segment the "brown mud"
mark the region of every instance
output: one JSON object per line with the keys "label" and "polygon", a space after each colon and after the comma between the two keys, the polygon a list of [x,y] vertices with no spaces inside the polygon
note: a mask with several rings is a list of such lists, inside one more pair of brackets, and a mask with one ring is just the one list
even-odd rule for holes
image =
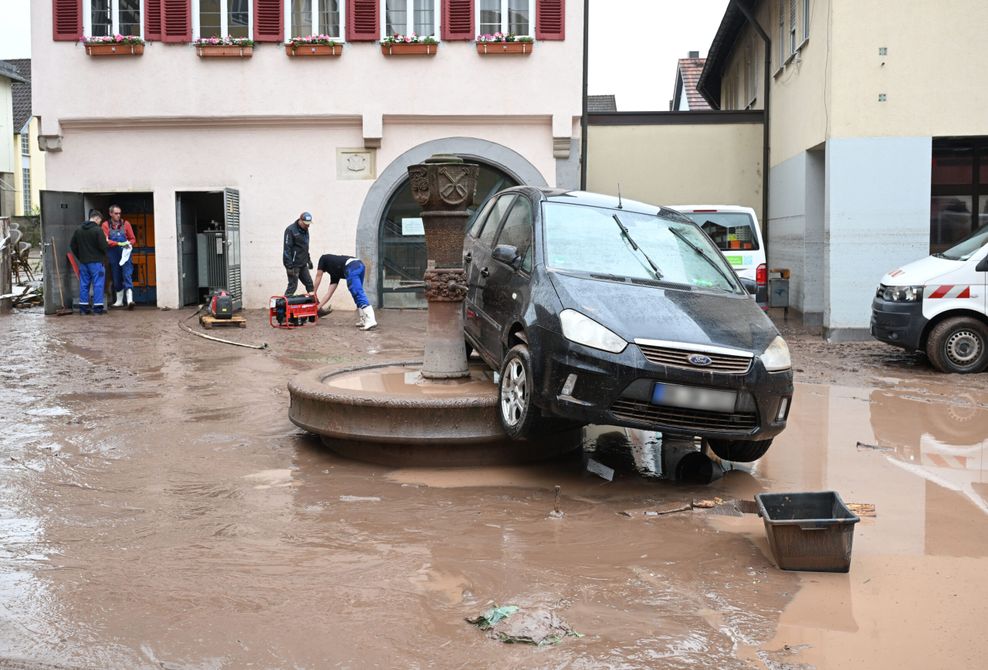
{"label": "brown mud", "polygon": [[[636,458],[606,460],[617,471],[613,482],[585,473],[580,457],[534,466],[487,468],[392,468],[343,460],[287,421],[287,380],[300,371],[328,364],[406,360],[422,349],[425,313],[383,311],[377,331],[357,332],[345,312],[297,330],[272,330],[261,312],[249,312],[249,328],[218,331],[220,337],[270,345],[264,352],[231,347],[192,337],[176,327],[187,311],[147,311],[55,319],[32,310],[0,319],[0,668],[352,668],[433,667],[712,668],[977,667],[988,650],[981,628],[988,586],[988,376],[938,376],[921,359],[875,343],[830,345],[787,327],[799,384],[788,428],[764,458],[703,487],[640,474],[642,453],[661,463],[666,449],[654,435],[622,431]],[[875,504],[876,514],[857,524],[850,574],[789,573],[776,570],[757,516],[727,517],[700,510],[658,516],[622,515],[625,510],[666,509],[701,498],[748,499],[759,491],[831,490],[850,502]],[[497,603],[549,610],[585,637],[542,648],[494,642],[463,621]],[[558,484],[563,518],[549,518]]]}

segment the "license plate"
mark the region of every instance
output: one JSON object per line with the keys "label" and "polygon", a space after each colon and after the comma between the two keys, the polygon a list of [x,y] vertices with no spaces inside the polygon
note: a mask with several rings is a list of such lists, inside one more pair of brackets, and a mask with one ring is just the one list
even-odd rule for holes
{"label": "license plate", "polygon": [[679,407],[722,412],[732,412],[735,407],[737,395],[734,391],[715,390],[661,383],[656,383],[653,388],[652,399],[653,404]]}

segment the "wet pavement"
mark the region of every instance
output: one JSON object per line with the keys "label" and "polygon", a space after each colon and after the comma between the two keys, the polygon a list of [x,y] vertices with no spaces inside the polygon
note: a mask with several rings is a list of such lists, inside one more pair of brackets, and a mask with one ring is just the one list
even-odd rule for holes
{"label": "wet pavement", "polygon": [[[309,367],[362,360],[405,360],[423,343],[425,313],[383,311],[379,331],[357,332],[345,312],[296,331],[273,331],[262,313],[250,312],[248,329],[210,330],[210,335],[269,345],[263,352],[227,346],[186,335],[176,323],[191,312],[140,310],[101,317],[46,317],[32,309],[0,320],[0,668],[367,668],[371,667],[696,668],[980,667],[988,645],[981,631],[988,595],[988,378],[935,375],[920,358],[875,344],[828,345],[789,329],[798,379],[799,383],[788,428],[759,463],[731,470],[710,485],[691,485],[636,471],[646,461],[654,472],[674,469],[675,454],[653,434],[601,427],[587,434],[595,456],[618,471],[611,482],[585,472],[581,457],[536,466],[485,468],[392,468],[343,460],[287,421],[287,379]],[[658,516],[635,514],[715,498],[749,500],[758,491],[838,490],[847,502],[873,504],[877,513],[856,525],[850,574],[790,573],[776,569],[758,516],[727,516],[701,509]],[[495,643],[464,621],[495,604],[548,608],[584,637],[541,648]],[[550,518],[557,484],[563,518]]]}

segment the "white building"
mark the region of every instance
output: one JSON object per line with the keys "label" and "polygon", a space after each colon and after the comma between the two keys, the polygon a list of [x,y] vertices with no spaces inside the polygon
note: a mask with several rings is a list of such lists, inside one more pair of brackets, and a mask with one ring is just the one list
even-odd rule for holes
{"label": "white building", "polygon": [[[287,282],[281,263],[281,233],[304,209],[313,213],[312,254],[357,252],[369,264],[368,296],[383,307],[417,304],[425,257],[424,242],[405,168],[437,152],[454,153],[483,164],[478,200],[514,182],[578,187],[583,50],[583,3],[563,0],[297,0],[60,0],[32,3],[33,110],[40,119],[41,144],[47,151],[47,192],[41,199],[47,237],[76,227],[88,208],[118,203],[138,231],[137,298],[167,308],[200,303],[219,270],[234,291],[239,277],[245,307],[265,307],[269,296],[282,293]],[[147,42],[141,55],[90,56],[79,38],[114,33],[141,35]],[[344,43],[340,57],[292,57],[283,45],[291,36],[327,34]],[[533,37],[528,55],[482,54],[474,41],[479,34],[501,31]],[[380,36],[413,33],[437,38],[430,56],[385,55]],[[191,41],[215,35],[253,38],[256,44],[233,57],[206,57]]]}

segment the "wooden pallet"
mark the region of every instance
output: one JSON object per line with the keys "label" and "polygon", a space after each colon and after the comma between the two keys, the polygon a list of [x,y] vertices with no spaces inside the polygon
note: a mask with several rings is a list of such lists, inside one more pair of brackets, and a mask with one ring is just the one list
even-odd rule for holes
{"label": "wooden pallet", "polygon": [[233,315],[228,319],[219,319],[207,314],[202,314],[199,318],[200,324],[206,329],[211,329],[215,327],[235,327],[246,328],[247,324],[246,318],[241,315]]}

